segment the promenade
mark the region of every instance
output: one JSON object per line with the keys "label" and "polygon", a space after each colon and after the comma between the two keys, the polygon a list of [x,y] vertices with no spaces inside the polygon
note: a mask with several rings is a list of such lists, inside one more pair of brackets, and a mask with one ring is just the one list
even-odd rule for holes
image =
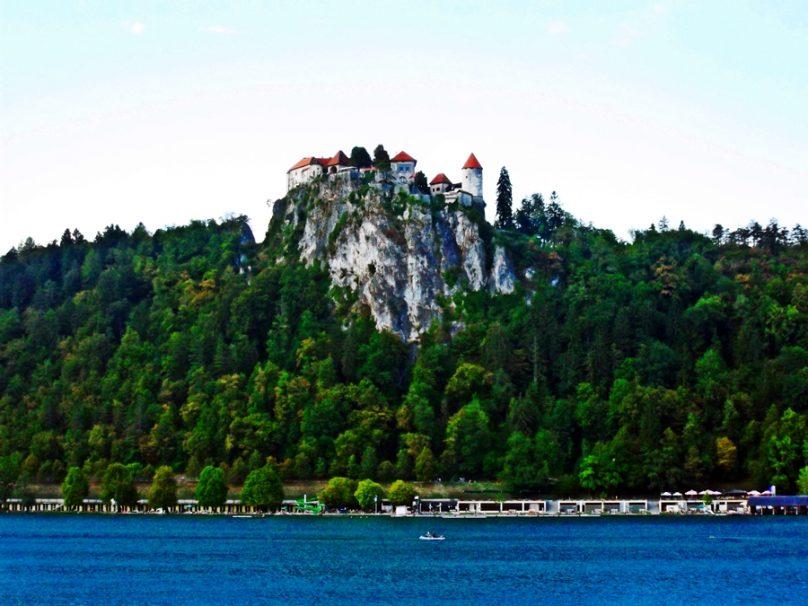
{"label": "promenade", "polygon": [[[323,508],[322,514],[373,514],[397,517],[410,516],[438,516],[450,518],[471,518],[513,516],[538,517],[542,516],[675,515],[733,515],[770,513],[808,515],[808,497],[750,497],[715,499],[708,503],[693,499],[672,500],[667,498],[655,499],[528,499],[493,500],[438,498],[416,498],[411,505],[397,506],[385,500],[380,502],[375,512]],[[213,515],[261,515],[261,510],[242,504],[238,499],[229,499],[221,507],[201,507],[195,499],[179,499],[177,505],[166,510],[151,510],[146,499],[140,499],[135,506],[121,506],[114,503],[105,503],[99,499],[86,498],[80,507],[72,509],[69,513],[121,514],[136,514],[159,513]],[[38,498],[26,501],[12,498],[5,503],[5,511],[12,513],[68,513],[62,498]],[[318,501],[307,501],[286,499],[278,513],[290,515],[315,515],[319,512],[310,506]],[[755,499],[767,499],[760,502]]]}

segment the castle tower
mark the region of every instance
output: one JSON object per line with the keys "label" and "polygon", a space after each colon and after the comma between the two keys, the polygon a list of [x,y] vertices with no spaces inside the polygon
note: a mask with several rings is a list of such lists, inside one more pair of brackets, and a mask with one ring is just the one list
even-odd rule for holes
{"label": "castle tower", "polygon": [[483,169],[479,162],[472,152],[462,168],[462,189],[468,192],[476,199],[482,200],[483,195],[482,180],[482,175]]}

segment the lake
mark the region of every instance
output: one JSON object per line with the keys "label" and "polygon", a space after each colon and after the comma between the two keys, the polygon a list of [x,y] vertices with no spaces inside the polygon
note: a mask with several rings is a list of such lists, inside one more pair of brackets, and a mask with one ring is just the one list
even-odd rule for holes
{"label": "lake", "polygon": [[[404,604],[638,604],[751,603],[804,604],[808,602],[808,517],[705,517],[472,519],[308,517],[277,516],[260,519],[190,516],[0,515],[0,604]],[[419,535],[427,531],[445,534],[444,542],[418,541]]]}

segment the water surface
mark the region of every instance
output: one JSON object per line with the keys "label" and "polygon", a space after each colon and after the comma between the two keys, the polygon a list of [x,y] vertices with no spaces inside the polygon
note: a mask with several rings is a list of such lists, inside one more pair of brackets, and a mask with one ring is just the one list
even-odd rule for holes
{"label": "water surface", "polygon": [[[182,516],[1,515],[0,520],[0,604],[304,604],[539,604],[672,604],[726,602],[808,604],[808,518],[666,518],[485,519],[471,520],[322,517],[274,517],[259,519]],[[447,535],[444,542],[420,542],[417,536],[428,530]]]}

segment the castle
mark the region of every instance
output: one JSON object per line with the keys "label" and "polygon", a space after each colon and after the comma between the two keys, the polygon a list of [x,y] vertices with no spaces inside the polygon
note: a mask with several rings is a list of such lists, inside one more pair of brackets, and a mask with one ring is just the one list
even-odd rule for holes
{"label": "castle", "polygon": [[352,165],[350,159],[340,150],[332,157],[305,157],[292,166],[287,172],[287,186],[289,190],[323,176],[329,179],[342,179],[357,180],[366,175],[372,174],[374,184],[381,189],[390,188],[394,191],[404,191],[412,195],[433,196],[442,195],[447,203],[459,203],[469,207],[475,204],[484,206],[482,183],[483,168],[472,152],[461,169],[462,174],[461,183],[454,183],[443,173],[439,173],[429,182],[429,195],[416,190],[414,183],[415,171],[417,160],[403,150],[390,159],[390,171],[381,171],[374,167],[358,169]]}

